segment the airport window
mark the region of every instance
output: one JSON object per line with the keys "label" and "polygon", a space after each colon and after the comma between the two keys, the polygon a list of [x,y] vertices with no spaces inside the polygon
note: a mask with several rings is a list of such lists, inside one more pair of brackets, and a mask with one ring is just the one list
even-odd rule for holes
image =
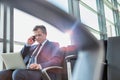
{"label": "airport window", "polygon": [[97,14],[96,14],[90,10],[86,8],[82,5],[80,5],[80,12],[81,22],[91,27],[96,30],[99,30],[98,23],[98,19]]}
{"label": "airport window", "polygon": [[0,39],[4,38],[3,37],[3,22],[4,18],[3,20],[4,14],[3,10],[4,12],[3,8],[4,8],[2,4],[0,4]]}
{"label": "airport window", "polygon": [[24,12],[17,9],[14,9],[14,43],[15,41],[14,46],[14,52],[16,52],[20,51],[23,46],[23,45],[26,41],[28,37],[29,38],[32,34],[33,36],[33,34],[32,30],[35,25],[41,25],[41,24],[46,26],[48,34],[47,37],[49,40],[59,42],[60,44],[60,46],[66,46],[71,44],[70,37],[67,33],[65,36],[65,33],[63,33],[57,29],[55,28],[51,25],[39,19]]}
{"label": "airport window", "polygon": [[107,0],[110,2],[111,2],[111,0]]}
{"label": "airport window", "polygon": [[[1,15],[0,20],[0,53],[4,52],[3,51],[3,17],[4,13],[3,12],[3,8],[4,8],[2,4],[0,4],[0,17]],[[2,70],[2,67],[3,63],[0,58],[0,70]]]}
{"label": "airport window", "polygon": [[96,4],[96,0],[90,0],[92,1],[86,0],[80,0],[83,2],[88,5],[92,8],[97,11]]}
{"label": "airport window", "polygon": [[107,33],[108,37],[116,36],[115,27],[114,25],[107,21],[106,22]]}
{"label": "airport window", "polygon": [[80,21],[84,24],[88,26],[88,28],[93,35],[98,39],[100,39],[100,32],[98,20],[98,15],[96,1],[94,0],[89,1],[87,0],[80,0],[79,3],[79,9],[80,13],[79,11],[80,15]]}
{"label": "airport window", "polygon": [[[115,28],[115,24],[113,15],[113,11],[111,7],[108,5],[104,4],[105,13],[106,23],[107,33],[108,37],[116,36]],[[117,18],[114,19],[119,20]],[[113,5],[113,7],[114,7],[114,6]],[[114,12],[114,14],[115,14],[115,13]]]}
{"label": "airport window", "polygon": [[120,1],[118,4],[118,9],[120,12]]}
{"label": "airport window", "polygon": [[112,8],[111,10],[108,6],[104,5],[105,9],[105,15],[106,19],[110,20],[113,24],[114,23],[113,16]]}
{"label": "airport window", "polygon": [[[0,53],[2,53],[3,49],[3,44],[4,43],[0,42]],[[3,63],[0,58],[0,70],[4,69],[2,67]]]}
{"label": "airport window", "polygon": [[120,3],[120,0],[117,0],[118,3]]}

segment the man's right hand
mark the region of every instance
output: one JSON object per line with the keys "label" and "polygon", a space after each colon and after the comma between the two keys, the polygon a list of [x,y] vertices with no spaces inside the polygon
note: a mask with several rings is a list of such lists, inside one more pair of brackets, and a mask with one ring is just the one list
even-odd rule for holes
{"label": "man's right hand", "polygon": [[28,37],[27,43],[28,45],[32,45],[35,41],[34,42],[33,37],[32,35],[29,39]]}

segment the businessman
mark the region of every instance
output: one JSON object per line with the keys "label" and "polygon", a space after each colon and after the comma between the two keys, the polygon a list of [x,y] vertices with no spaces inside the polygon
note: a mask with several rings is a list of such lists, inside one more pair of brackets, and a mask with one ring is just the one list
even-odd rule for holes
{"label": "businessman", "polygon": [[[45,26],[41,25],[37,25],[39,26],[35,26],[34,30],[33,28],[34,35],[29,38],[28,38],[27,42],[24,47],[21,51],[21,53],[24,59],[24,61],[27,67],[27,69],[22,69],[12,70],[8,70],[0,71],[0,80],[43,80],[42,74],[41,73],[41,69],[51,66],[61,66],[61,63],[63,59],[63,55],[60,50],[59,48],[59,44],[55,42],[52,42],[46,39],[47,35],[47,32]],[[51,76],[54,80],[56,76],[56,74],[52,73],[51,73]],[[36,42],[39,44],[34,44]]]}

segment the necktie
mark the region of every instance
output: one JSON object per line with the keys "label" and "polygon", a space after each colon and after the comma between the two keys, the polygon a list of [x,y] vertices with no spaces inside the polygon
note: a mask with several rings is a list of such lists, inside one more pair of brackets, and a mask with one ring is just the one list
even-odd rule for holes
{"label": "necktie", "polygon": [[31,56],[29,64],[35,63],[35,57],[39,52],[41,45],[42,44],[39,44],[33,53],[33,55]]}
{"label": "necktie", "polygon": [[32,56],[34,56],[35,57],[39,51],[40,48],[42,44],[39,44],[37,47],[37,48],[34,52]]}

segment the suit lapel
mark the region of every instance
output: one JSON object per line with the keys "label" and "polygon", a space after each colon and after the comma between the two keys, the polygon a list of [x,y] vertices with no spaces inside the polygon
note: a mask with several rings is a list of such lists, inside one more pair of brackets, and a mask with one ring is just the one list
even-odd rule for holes
{"label": "suit lapel", "polygon": [[49,43],[48,39],[47,41],[43,46],[40,52],[41,53],[45,50],[43,49],[47,49],[46,48]]}

